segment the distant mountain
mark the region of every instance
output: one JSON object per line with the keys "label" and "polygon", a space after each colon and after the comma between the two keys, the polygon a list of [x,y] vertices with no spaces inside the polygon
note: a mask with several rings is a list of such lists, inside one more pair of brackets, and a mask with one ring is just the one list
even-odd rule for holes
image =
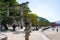
{"label": "distant mountain", "polygon": [[39,20],[43,17],[38,17],[38,21]]}
{"label": "distant mountain", "polygon": [[57,26],[60,26],[60,21],[57,21],[55,22]]}
{"label": "distant mountain", "polygon": [[45,18],[41,17],[38,16],[38,20],[44,19],[42,20],[47,21],[49,21]]}
{"label": "distant mountain", "polygon": [[46,20],[48,20],[42,17],[38,17],[38,20],[42,19]]}
{"label": "distant mountain", "polygon": [[60,21],[56,21],[56,23],[60,24]]}

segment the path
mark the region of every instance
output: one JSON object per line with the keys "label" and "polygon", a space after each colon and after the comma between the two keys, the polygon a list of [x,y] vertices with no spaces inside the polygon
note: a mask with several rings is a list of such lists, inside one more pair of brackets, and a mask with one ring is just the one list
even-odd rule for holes
{"label": "path", "polygon": [[43,31],[42,33],[40,28],[40,34],[43,39],[44,40],[50,40],[47,36],[43,34]]}
{"label": "path", "polygon": [[[22,30],[18,30],[14,32],[6,31],[8,32],[3,32],[1,33],[7,35],[7,39],[10,40],[25,40],[25,36],[24,29],[20,29]],[[42,34],[40,30],[38,31],[33,31],[29,34],[32,34],[29,36],[29,40],[50,40],[43,34]]]}
{"label": "path", "polygon": [[43,32],[44,34],[48,36],[51,40],[60,40],[60,29],[58,27],[59,31],[57,33],[56,29],[57,29],[56,27],[54,31],[52,31],[52,28],[49,29]]}

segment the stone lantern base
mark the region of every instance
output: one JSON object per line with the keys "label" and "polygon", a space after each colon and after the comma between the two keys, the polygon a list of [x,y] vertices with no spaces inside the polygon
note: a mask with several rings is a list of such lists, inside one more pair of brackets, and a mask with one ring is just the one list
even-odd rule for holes
{"label": "stone lantern base", "polygon": [[3,34],[0,34],[0,40],[7,40],[7,36]]}

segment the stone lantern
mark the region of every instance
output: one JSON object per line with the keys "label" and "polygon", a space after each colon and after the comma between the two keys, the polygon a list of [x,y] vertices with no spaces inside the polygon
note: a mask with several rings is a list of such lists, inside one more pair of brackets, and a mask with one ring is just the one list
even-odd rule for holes
{"label": "stone lantern", "polygon": [[30,23],[27,21],[25,21],[25,31],[24,29],[25,33],[25,40],[29,40],[30,30],[30,25],[29,27]]}

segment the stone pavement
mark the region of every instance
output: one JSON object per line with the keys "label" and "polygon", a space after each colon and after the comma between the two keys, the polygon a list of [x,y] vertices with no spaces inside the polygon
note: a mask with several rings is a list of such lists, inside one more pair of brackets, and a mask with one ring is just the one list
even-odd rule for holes
{"label": "stone pavement", "polygon": [[50,40],[41,30],[40,28],[40,34],[43,39],[44,40]]}
{"label": "stone pavement", "polygon": [[53,32],[51,27],[50,29],[47,30],[43,32],[46,36],[47,36],[52,40],[60,40],[60,29],[58,27],[59,31],[57,32],[55,27],[55,29]]}
{"label": "stone pavement", "polygon": [[[25,36],[24,29],[19,29],[21,30],[18,30],[14,32],[9,31],[5,32],[0,33],[3,34],[7,35],[7,39],[10,40],[25,40]],[[29,34],[32,34],[29,36],[29,40],[49,40],[42,32],[41,34],[41,30],[37,31],[33,31]]]}
{"label": "stone pavement", "polygon": [[31,33],[30,40],[43,40],[43,38],[41,36],[39,31],[34,31]]}

